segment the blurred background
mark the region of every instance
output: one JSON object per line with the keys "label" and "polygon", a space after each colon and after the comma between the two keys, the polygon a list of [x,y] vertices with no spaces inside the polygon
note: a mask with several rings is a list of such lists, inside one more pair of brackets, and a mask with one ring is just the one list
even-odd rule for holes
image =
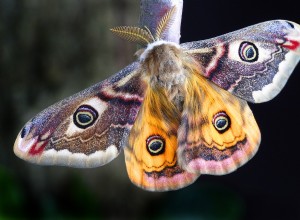
{"label": "blurred background", "polygon": [[[110,33],[109,28],[120,25],[137,25],[139,18],[139,0],[133,0],[8,0],[0,0],[0,219],[36,218],[43,219],[139,219],[143,218],[160,219],[246,219],[300,219],[300,159],[299,126],[300,65],[296,68],[287,85],[277,98],[267,103],[251,106],[262,133],[262,141],[259,152],[250,162],[233,173],[225,176],[202,176],[192,185],[174,192],[155,193],[143,191],[132,184],[127,176],[123,154],[106,166],[94,169],[79,169],[59,167],[47,167],[30,164],[21,160],[14,155],[12,149],[16,137],[19,131],[26,122],[40,111],[52,104],[106,78],[124,67],[134,60],[135,45],[116,38]],[[184,0],[181,42],[194,41],[209,38],[242,28],[259,22],[275,19],[287,19],[300,23],[298,2],[286,0],[279,4],[274,1],[223,1]]]}

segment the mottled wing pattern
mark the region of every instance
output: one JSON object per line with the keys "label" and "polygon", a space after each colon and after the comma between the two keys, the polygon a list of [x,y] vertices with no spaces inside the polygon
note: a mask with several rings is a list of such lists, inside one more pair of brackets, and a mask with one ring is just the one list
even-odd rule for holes
{"label": "mottled wing pattern", "polygon": [[48,165],[59,165],[77,167],[94,167],[103,165],[109,162],[117,156],[127,140],[128,135],[137,115],[140,106],[143,100],[145,86],[136,70],[139,64],[134,63],[110,78],[53,105],[39,114],[26,124],[19,134],[14,146],[14,152],[21,158],[36,163]]}
{"label": "mottled wing pattern", "polygon": [[246,102],[234,96],[230,93],[220,88],[207,80],[197,72],[188,77],[186,84],[186,93],[182,115],[181,123],[178,132],[178,149],[177,153],[180,167],[191,173],[200,174],[208,174],[219,175],[231,172],[245,163],[257,152],[260,142],[260,132],[253,115]]}
{"label": "mottled wing pattern", "polygon": [[144,100],[130,134],[127,147],[125,147],[125,160],[128,174],[132,182],[142,188],[152,191],[161,191],[178,189],[190,184],[200,175],[189,173],[182,169],[178,164],[178,158],[176,153],[177,149],[177,132],[180,121],[180,113],[176,108],[169,100],[165,91],[162,87],[152,88],[149,86],[148,90],[146,91]]}
{"label": "mottled wing pattern", "polygon": [[286,83],[290,75],[300,59],[300,26],[292,22],[281,20],[275,20],[258,24],[230,33],[212,39],[195,42],[185,43],[180,46],[194,57],[200,64],[203,68],[203,75],[210,80],[222,88],[247,101],[258,103],[267,101],[273,98],[279,93]]}

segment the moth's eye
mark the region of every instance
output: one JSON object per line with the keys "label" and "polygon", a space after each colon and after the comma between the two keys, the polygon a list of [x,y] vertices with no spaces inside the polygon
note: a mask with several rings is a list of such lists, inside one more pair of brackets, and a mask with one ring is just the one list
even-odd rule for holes
{"label": "moth's eye", "polygon": [[92,107],[88,105],[82,105],[77,109],[73,115],[73,121],[76,126],[83,129],[89,127],[94,124],[94,123],[98,117],[98,114],[96,110]]}
{"label": "moth's eye", "polygon": [[229,129],[230,127],[231,121],[228,115],[224,112],[220,112],[218,113],[213,117],[213,121],[212,122],[215,128],[219,133],[223,133]]}
{"label": "moth's eye", "polygon": [[240,44],[239,51],[239,55],[241,59],[242,60],[246,62],[254,62],[258,60],[258,49],[253,43],[244,41]]}
{"label": "moth's eye", "polygon": [[164,153],[165,149],[165,142],[163,138],[161,136],[157,135],[154,135],[147,138],[146,143],[147,149],[150,154],[151,155],[153,156],[158,155]]}

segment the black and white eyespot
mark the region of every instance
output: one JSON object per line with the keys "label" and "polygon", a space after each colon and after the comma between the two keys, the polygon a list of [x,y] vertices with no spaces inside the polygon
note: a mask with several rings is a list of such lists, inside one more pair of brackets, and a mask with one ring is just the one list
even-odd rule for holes
{"label": "black and white eyespot", "polygon": [[87,128],[93,125],[96,120],[98,117],[98,112],[92,107],[88,105],[81,105],[75,112],[73,115],[73,121],[76,126],[83,129]]}
{"label": "black and white eyespot", "polygon": [[165,149],[165,141],[161,136],[157,135],[153,135],[153,136],[148,137],[146,141],[146,145],[147,149],[150,154],[150,155],[154,156],[159,155],[163,153],[164,153]]}
{"label": "black and white eyespot", "polygon": [[221,112],[220,112],[214,115],[212,122],[214,127],[215,127],[215,128],[219,133],[223,133],[227,131],[230,127],[231,123],[230,117],[223,111]]}
{"label": "black and white eyespot", "polygon": [[254,62],[258,60],[259,54],[258,49],[255,44],[254,44],[250,42],[244,41],[240,44],[239,51],[239,56],[242,61],[249,62]]}

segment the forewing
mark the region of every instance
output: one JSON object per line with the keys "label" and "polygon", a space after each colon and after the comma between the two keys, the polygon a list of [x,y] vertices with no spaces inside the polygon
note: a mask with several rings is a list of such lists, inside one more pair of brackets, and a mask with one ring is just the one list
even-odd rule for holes
{"label": "forewing", "polygon": [[281,91],[298,62],[300,58],[300,26],[292,22],[281,20],[275,20],[258,24],[208,40],[186,43],[180,45],[199,62],[203,69],[202,70],[204,76],[222,88],[247,101],[258,103],[267,101],[275,97]]}
{"label": "forewing", "polygon": [[110,78],[53,105],[40,113],[26,124],[21,131],[18,136],[14,146],[14,153],[21,158],[35,163],[49,165],[59,165],[77,167],[95,167],[103,165],[109,162],[118,155],[128,137],[129,132],[134,122],[143,98],[144,85],[137,71],[138,63],[134,63]]}

